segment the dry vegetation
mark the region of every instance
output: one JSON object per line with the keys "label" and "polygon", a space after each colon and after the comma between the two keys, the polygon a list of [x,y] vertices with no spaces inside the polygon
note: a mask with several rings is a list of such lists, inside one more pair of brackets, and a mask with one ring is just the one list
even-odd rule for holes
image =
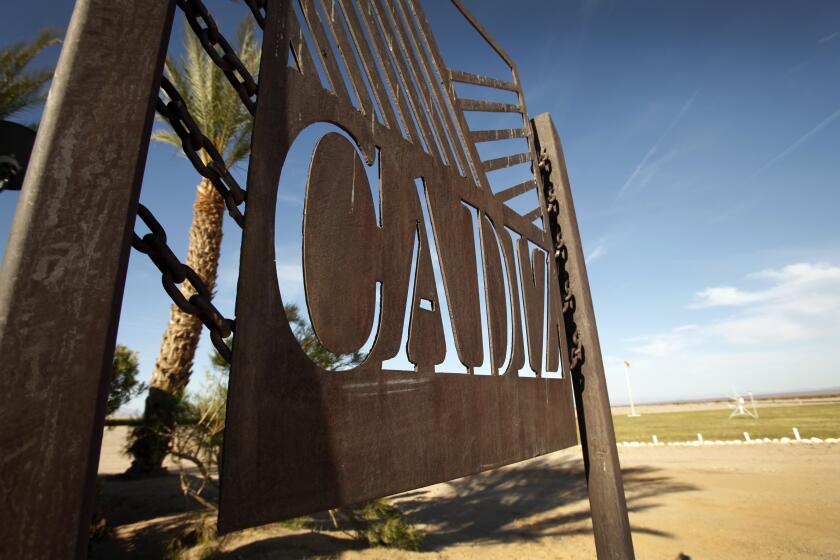
{"label": "dry vegetation", "polygon": [[638,417],[632,417],[622,414],[613,416],[617,441],[650,441],[654,434],[663,442],[695,440],[698,433],[702,433],[704,438],[726,440],[743,438],[743,433],[748,432],[752,438],[767,438],[793,437],[792,428],[797,427],[803,437],[840,437],[840,404],[803,404],[790,406],[758,407],[758,418],[742,417],[729,418],[730,410],[725,409],[678,412],[645,413]]}

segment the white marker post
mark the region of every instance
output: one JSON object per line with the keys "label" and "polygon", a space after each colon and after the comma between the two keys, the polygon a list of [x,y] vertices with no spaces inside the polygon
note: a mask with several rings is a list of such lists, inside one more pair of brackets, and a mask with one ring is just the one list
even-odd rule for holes
{"label": "white marker post", "polygon": [[629,368],[630,364],[626,359],[623,363],[624,363],[624,367],[627,385],[630,404],[631,412],[628,416],[631,417],[639,417],[641,414],[636,413],[635,409],[634,404],[630,382],[629,372]]}

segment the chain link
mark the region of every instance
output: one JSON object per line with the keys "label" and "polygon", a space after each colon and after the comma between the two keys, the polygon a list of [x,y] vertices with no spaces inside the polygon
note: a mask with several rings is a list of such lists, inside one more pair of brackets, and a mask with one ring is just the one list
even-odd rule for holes
{"label": "chain link", "polygon": [[[233,177],[215,145],[204,135],[189,112],[185,101],[176,88],[166,77],[162,77],[161,87],[169,98],[169,103],[157,98],[157,110],[169,123],[181,142],[183,151],[198,173],[210,181],[223,199],[230,215],[240,227],[244,227],[244,217],[238,206],[246,200],[246,192]],[[202,149],[209,157],[211,161],[205,164],[200,153]]]}
{"label": "chain link", "polygon": [[546,202],[551,232],[553,236],[556,267],[561,279],[561,289],[562,307],[567,339],[570,344],[570,369],[573,374],[580,374],[579,369],[584,360],[584,348],[580,339],[580,334],[574,321],[574,315],[576,308],[576,301],[571,289],[570,277],[567,269],[568,261],[568,249],[564,241],[558,218],[560,208],[556,186],[550,181],[551,163],[545,147],[541,151],[538,166],[542,175]]}
{"label": "chain link", "polygon": [[[142,238],[134,232],[131,246],[149,257],[162,274],[162,286],[176,306],[184,312],[197,318],[209,329],[212,343],[221,356],[227,361],[231,361],[232,351],[225,341],[235,330],[234,321],[224,317],[212,303],[213,294],[198,274],[189,266],[181,262],[168,245],[165,230],[149,210],[140,203],[137,215],[151,231]],[[168,102],[158,97],[156,104],[157,112],[166,119],[181,142],[183,152],[200,175],[210,181],[224,201],[230,215],[240,227],[244,227],[244,217],[238,206],[246,201],[246,192],[233,177],[217,147],[202,131],[190,113],[186,101],[171,81],[162,76],[161,88],[168,98]],[[236,91],[245,107],[253,117],[255,113],[258,86],[254,78],[220,31],[215,21],[201,0],[176,0],[188,23],[210,58],[219,68]],[[260,27],[265,23],[266,0],[245,0]],[[187,281],[196,293],[188,299],[178,286]],[[202,152],[211,160],[205,163]]]}
{"label": "chain link", "polygon": [[244,0],[244,3],[248,6],[260,28],[264,28],[266,18],[267,0]]}
{"label": "chain link", "polygon": [[[133,232],[132,247],[142,253],[148,255],[162,275],[163,288],[174,302],[183,312],[197,317],[209,329],[212,343],[218,352],[226,361],[230,362],[232,353],[225,341],[235,330],[234,322],[224,317],[213,304],[211,291],[197,273],[190,267],[179,260],[168,245],[166,233],[162,226],[148,209],[140,203],[137,214],[151,232],[141,237]],[[187,298],[177,285],[186,282],[195,290],[195,294]]]}
{"label": "chain link", "polygon": [[[242,102],[251,115],[255,115],[258,84],[229,43],[220,32],[215,21],[201,0],[177,0],[177,4],[184,13],[187,22],[199,40],[208,55],[224,74],[239,96]],[[259,12],[258,1],[247,2],[259,24],[260,20],[257,16]]]}

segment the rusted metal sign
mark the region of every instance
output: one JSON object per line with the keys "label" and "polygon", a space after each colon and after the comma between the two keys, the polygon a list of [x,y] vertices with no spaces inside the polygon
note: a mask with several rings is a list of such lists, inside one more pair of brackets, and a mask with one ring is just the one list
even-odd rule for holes
{"label": "rusted metal sign", "polygon": [[[512,70],[508,81],[446,68],[418,0],[274,3],[267,12],[239,280],[235,338],[222,476],[220,530],[224,532],[411,489],[518,461],[577,443],[561,295],[530,124],[516,70],[509,58],[457,1],[455,5]],[[372,336],[374,341],[364,361],[351,371],[320,370],[300,348],[285,316],[275,268],[275,214],[281,171],[290,148],[307,126],[327,122],[343,131],[326,132],[318,141],[311,160],[304,208],[302,262],[308,311],[320,342],[335,354],[358,351]],[[471,130],[464,113],[469,111],[513,113],[522,117],[518,128]],[[453,81],[514,93],[518,103],[458,98]],[[525,152],[481,161],[476,143],[525,138]],[[488,180],[488,172],[530,162],[532,175],[522,183],[499,186]],[[400,353],[406,316],[409,371],[387,369],[381,364]],[[442,371],[449,327],[463,371]],[[533,189],[534,210],[517,212],[506,202]],[[365,167],[376,166],[377,184],[370,184]],[[475,368],[488,365],[492,375],[476,375]],[[434,261],[438,261],[442,283],[436,281]],[[444,296],[450,313],[440,311]]]}
{"label": "rusted metal sign", "polygon": [[[164,286],[179,307],[201,319],[222,356],[232,356],[224,338],[235,330],[219,527],[226,531],[380,496],[513,462],[574,444],[573,390],[598,558],[634,558],[592,301],[560,139],[547,113],[529,122],[515,66],[457,0],[453,4],[510,69],[510,80],[447,69],[417,0],[244,0],[265,32],[260,84],[239,64],[202,1],[168,0],[144,4],[98,0],[77,0],[44,114],[0,272],[0,504],[0,558],[85,558],[108,385],[130,244],[148,255],[164,275]],[[243,234],[236,323],[220,315],[206,286],[169,248],[163,228],[138,200],[155,105],[180,136],[195,170],[214,185]],[[176,2],[209,55],[256,118],[247,193],[237,184],[162,72]],[[334,131],[322,135],[312,156],[304,210],[302,264],[309,315],[320,341],[336,353],[365,349],[366,359],[352,371],[319,370],[298,345],[285,318],[275,267],[275,208],[280,174],[291,146],[307,126],[330,122]],[[518,115],[521,124],[472,131],[465,116],[469,111]],[[523,143],[522,152],[481,160],[475,146],[500,141]],[[516,101],[459,98],[453,84],[511,95]],[[518,165],[530,169],[529,177],[506,186],[488,175]],[[450,333],[461,368],[443,367]],[[109,127],[87,113],[94,105],[121,127]],[[142,238],[131,233],[136,216],[152,230]],[[186,301],[175,285],[187,282],[198,292]],[[382,365],[404,352],[405,371]],[[532,207],[513,204],[530,194]]]}

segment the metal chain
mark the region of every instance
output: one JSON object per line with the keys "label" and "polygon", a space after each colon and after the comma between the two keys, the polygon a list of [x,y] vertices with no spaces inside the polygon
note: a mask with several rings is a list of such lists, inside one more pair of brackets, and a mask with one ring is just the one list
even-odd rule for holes
{"label": "metal chain", "polygon": [[561,290],[562,306],[567,339],[570,343],[570,369],[573,373],[579,373],[579,367],[584,363],[584,348],[580,339],[580,334],[574,321],[574,315],[576,308],[576,300],[571,291],[570,277],[567,269],[568,261],[568,249],[564,241],[558,218],[560,208],[555,184],[550,181],[551,163],[545,148],[541,150],[538,166],[542,175],[547,209],[551,232],[554,238],[555,256],[556,267],[561,279]]}
{"label": "metal chain", "polygon": [[[212,292],[193,269],[179,260],[168,245],[165,230],[148,209],[140,203],[137,214],[150,230],[144,237],[133,234],[132,247],[147,255],[161,272],[163,287],[177,307],[187,314],[195,316],[209,329],[212,343],[224,360],[231,362],[232,352],[225,342],[235,329],[234,320],[224,318],[212,302]],[[184,98],[173,84],[164,75],[161,79],[161,88],[169,99],[168,103],[159,97],[156,104],[157,112],[166,119],[181,142],[183,152],[200,175],[209,180],[224,201],[230,215],[240,227],[244,227],[244,217],[239,207],[246,199],[246,192],[233,177],[217,147],[203,133],[190,113]],[[255,115],[257,88],[256,81],[219,30],[216,23],[201,0],[175,0],[208,55],[224,74],[251,115]],[[264,27],[266,0],[245,0],[260,27]],[[177,285],[188,281],[196,293],[187,299]],[[202,149],[210,161],[206,163],[202,157]]]}
{"label": "metal chain", "polygon": [[264,28],[266,18],[267,0],[244,0],[244,2],[250,9],[256,21],[260,28]]}
{"label": "metal chain", "polygon": [[[229,43],[220,32],[215,21],[201,0],[177,0],[177,4],[184,13],[187,22],[201,43],[204,49],[211,59],[222,71],[239,96],[249,113],[253,116],[256,109],[257,83]],[[259,23],[262,16],[258,17],[259,7],[255,5],[261,3],[256,0],[247,3]]]}
{"label": "metal chain", "polygon": [[[198,173],[210,181],[223,199],[230,215],[240,227],[244,227],[244,217],[238,206],[246,200],[246,192],[233,177],[217,148],[202,132],[189,112],[185,101],[176,88],[166,77],[162,77],[161,87],[170,99],[167,103],[158,97],[157,110],[169,123],[181,142],[183,151]],[[205,151],[211,161],[205,164],[200,153],[201,149]]]}
{"label": "metal chain", "polygon": [[[161,272],[163,288],[178,307],[185,313],[198,317],[205,326],[209,329],[212,343],[221,356],[227,361],[231,360],[232,352],[225,342],[235,329],[234,321],[223,316],[212,302],[212,293],[205,283],[193,269],[179,260],[168,245],[166,233],[162,226],[148,209],[140,203],[137,214],[151,232],[141,238],[137,233],[133,234],[131,243],[133,248],[147,255]],[[177,285],[187,281],[197,293],[187,299]]]}

